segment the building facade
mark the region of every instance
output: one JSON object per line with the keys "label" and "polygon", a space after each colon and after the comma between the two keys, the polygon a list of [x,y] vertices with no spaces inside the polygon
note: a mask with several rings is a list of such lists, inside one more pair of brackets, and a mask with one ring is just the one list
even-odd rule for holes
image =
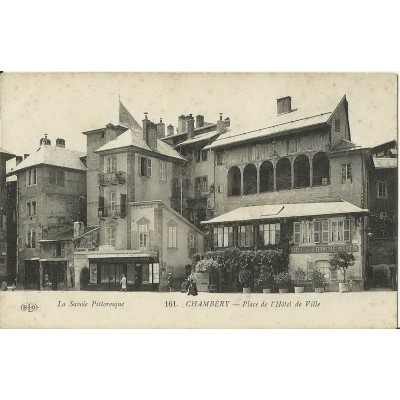
{"label": "building facade", "polygon": [[12,266],[12,248],[9,247],[9,242],[8,238],[11,237],[12,232],[7,229],[10,223],[8,212],[9,199],[6,178],[6,162],[14,157],[14,155],[4,149],[0,148],[0,278],[1,282],[6,281],[14,280],[15,278]]}
{"label": "building facade", "polygon": [[65,140],[57,139],[55,147],[51,145],[51,140],[46,137],[40,140],[40,147],[18,164],[10,174],[17,176],[17,217],[18,221],[17,260],[18,269],[17,274],[18,283],[27,289],[50,290],[68,289],[74,287],[74,280],[71,274],[73,259],[73,247],[69,243],[73,236],[73,222],[80,221],[86,224],[86,177],[85,154],[65,148]]}
{"label": "building facade", "polygon": [[[279,237],[276,233],[283,219],[278,214],[272,225],[259,218],[248,225],[239,220],[232,225],[216,224],[224,216],[237,209],[250,211],[256,205],[275,205],[278,209],[299,208],[309,209],[309,215],[291,215],[292,221],[287,227],[287,240],[291,247],[289,270],[293,272],[298,266],[307,269],[316,263],[324,266],[327,280],[333,288],[338,277],[327,268],[330,253],[348,248],[355,255],[357,268],[353,272],[353,277],[362,289],[365,276],[368,220],[369,178],[373,172],[373,163],[368,149],[363,149],[351,142],[347,100],[345,96],[340,99],[334,99],[308,107],[292,109],[290,96],[277,100],[277,114],[262,128],[246,132],[231,130],[222,134],[212,143],[204,148],[215,152],[215,193],[214,218],[204,224],[210,227],[213,248],[236,246],[253,249],[261,235],[263,245],[279,245]],[[331,216],[328,209],[342,203],[356,208],[353,214],[345,208],[341,215]],[[228,240],[219,238],[220,232],[228,232]],[[354,248],[348,243],[357,243]]]}

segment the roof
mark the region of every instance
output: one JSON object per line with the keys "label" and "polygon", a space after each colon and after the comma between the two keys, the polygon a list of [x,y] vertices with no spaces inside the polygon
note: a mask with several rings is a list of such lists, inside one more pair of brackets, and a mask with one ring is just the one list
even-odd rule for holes
{"label": "roof", "polygon": [[172,208],[162,201],[160,200],[151,200],[149,201],[135,202],[131,202],[130,205],[133,206],[140,206],[144,205],[146,206],[150,204],[160,204],[170,212],[180,219],[186,224],[199,233],[203,236],[205,236],[205,234],[184,217]]}
{"label": "roof", "polygon": [[206,141],[210,140],[216,136],[219,135],[219,131],[213,131],[195,136],[193,139],[188,139],[176,145],[175,147],[182,146],[190,145],[194,143],[197,143],[202,141]]}
{"label": "roof", "polygon": [[72,226],[71,229],[69,229],[63,232],[57,232],[53,234],[50,232],[51,238],[38,240],[38,242],[43,243],[49,242],[68,241],[73,239],[74,231]]}
{"label": "roof", "polygon": [[8,151],[0,147],[0,154],[2,154],[6,160],[7,160],[11,159],[15,157],[15,155]]}
{"label": "roof", "polygon": [[[178,133],[173,134],[175,135],[166,136],[162,138],[163,141],[167,141],[171,139],[182,137],[188,134],[188,133],[187,129],[186,131]],[[202,126],[194,128],[194,133],[206,129],[204,128],[209,128],[212,126],[217,126],[217,124],[215,123],[204,122]]]}
{"label": "roof", "polygon": [[[100,128],[104,128],[109,124],[116,126],[121,126],[132,129],[138,131],[142,130],[141,126],[130,113],[122,103],[120,100],[118,103],[118,106],[116,102],[104,112],[99,113],[99,118],[91,123],[92,126],[83,132],[83,134],[89,134],[94,132]],[[98,129],[94,129],[94,127]]]}
{"label": "roof", "polygon": [[234,129],[228,131],[222,134],[211,144],[205,147],[205,149],[210,149],[244,142],[260,138],[271,137],[302,128],[314,126],[328,123],[333,113],[346,98],[346,95],[340,98],[328,99],[311,105],[295,109],[290,112],[274,116],[266,121],[263,128],[258,125],[257,129],[252,129],[248,126],[242,127],[236,124]]}
{"label": "roof", "polygon": [[392,141],[385,142],[371,148],[371,152],[374,153],[387,149],[392,149],[396,148],[397,144],[396,140],[390,140]]}
{"label": "roof", "polygon": [[79,239],[96,231],[100,229],[100,226],[98,225],[94,225],[96,226],[89,226],[85,227],[83,233],[77,236],[73,237],[73,240]]}
{"label": "roof", "polygon": [[43,164],[59,167],[83,171],[86,171],[86,167],[79,157],[85,156],[85,153],[61,147],[41,145],[37,151],[32,153],[12,170],[8,173],[10,175],[29,168]]}
{"label": "roof", "polygon": [[152,255],[148,253],[129,252],[129,250],[125,250],[122,252],[117,251],[105,252],[98,252],[98,254],[89,254],[87,257],[90,259],[95,259],[114,258],[147,258],[152,259],[156,258]]}
{"label": "roof", "polygon": [[294,217],[300,217],[341,214],[358,213],[367,213],[370,211],[363,209],[343,200],[340,201],[297,203],[274,205],[265,205],[241,207],[207,221],[202,221],[201,224],[210,224],[258,220],[278,219]]}
{"label": "roof", "polygon": [[155,150],[150,148],[146,142],[143,137],[143,132],[138,132],[128,129],[120,135],[114,139],[108,142],[104,145],[97,149],[96,152],[101,152],[118,149],[133,147],[142,149],[180,160],[184,160],[186,159],[182,156],[169,145],[161,140],[157,138],[157,149]]}
{"label": "roof", "polygon": [[373,158],[374,164],[376,169],[393,168],[397,168],[398,166],[398,162],[397,158],[385,158],[381,157],[379,158],[375,157]]}

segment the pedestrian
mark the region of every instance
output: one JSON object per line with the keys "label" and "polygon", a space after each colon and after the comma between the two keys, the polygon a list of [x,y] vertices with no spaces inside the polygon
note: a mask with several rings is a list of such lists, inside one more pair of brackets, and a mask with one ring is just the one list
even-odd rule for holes
{"label": "pedestrian", "polygon": [[127,280],[125,274],[124,275],[123,273],[122,278],[120,282],[121,286],[121,292],[126,292],[127,285],[126,287]]}
{"label": "pedestrian", "polygon": [[173,280],[171,271],[168,275],[166,282],[166,285],[171,293],[173,290]]}
{"label": "pedestrian", "polygon": [[189,283],[188,290],[187,294],[190,295],[197,296],[198,294],[196,278],[195,278],[194,274],[191,274],[189,277]]}

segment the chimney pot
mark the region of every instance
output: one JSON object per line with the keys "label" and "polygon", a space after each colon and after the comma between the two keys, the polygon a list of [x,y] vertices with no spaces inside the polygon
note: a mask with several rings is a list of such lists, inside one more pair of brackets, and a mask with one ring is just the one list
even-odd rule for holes
{"label": "chimney pot", "polygon": [[223,115],[223,113],[219,113],[220,117],[221,122],[222,121]]}
{"label": "chimney pot", "polygon": [[196,118],[196,128],[199,128],[204,126],[204,116],[202,115],[197,115]]}
{"label": "chimney pot", "polygon": [[145,116],[146,121],[148,118],[148,112],[145,112],[144,114]]}
{"label": "chimney pot", "polygon": [[174,133],[174,129],[173,125],[169,124],[167,128],[167,136],[172,136]]}
{"label": "chimney pot", "polygon": [[193,139],[194,135],[194,118],[193,118],[190,113],[189,117],[186,122],[187,122],[188,139]]}

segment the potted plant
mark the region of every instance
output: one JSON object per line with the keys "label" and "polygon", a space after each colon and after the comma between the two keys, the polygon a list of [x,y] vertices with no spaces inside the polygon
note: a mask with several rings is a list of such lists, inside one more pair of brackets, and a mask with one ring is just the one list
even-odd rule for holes
{"label": "potted plant", "polygon": [[294,273],[295,281],[294,290],[295,288],[295,293],[303,293],[304,291],[304,283],[306,276],[306,275],[305,271],[301,268],[300,267],[296,269]]}
{"label": "potted plant", "polygon": [[342,252],[331,254],[330,263],[331,265],[330,270],[333,271],[341,270],[340,271],[343,277],[343,282],[339,282],[339,292],[349,292],[349,283],[346,282],[346,271],[350,266],[354,265],[355,259],[354,255],[352,253]]}
{"label": "potted plant", "polygon": [[287,272],[282,272],[278,274],[277,274],[274,279],[277,286],[279,290],[279,293],[287,293],[290,286],[291,286],[292,282],[290,274]]}
{"label": "potted plant", "polygon": [[243,288],[243,293],[251,293],[251,289],[252,275],[251,271],[247,269],[242,269],[239,273],[239,282],[242,284]]}
{"label": "potted plant", "polygon": [[274,276],[272,271],[265,270],[261,270],[259,275],[257,279],[257,286],[261,287],[263,291],[263,293],[271,293],[273,284],[274,282]]}
{"label": "potted plant", "polygon": [[314,269],[311,273],[311,279],[316,293],[323,293],[324,291],[325,283],[325,279],[324,274],[320,271],[316,269]]}

